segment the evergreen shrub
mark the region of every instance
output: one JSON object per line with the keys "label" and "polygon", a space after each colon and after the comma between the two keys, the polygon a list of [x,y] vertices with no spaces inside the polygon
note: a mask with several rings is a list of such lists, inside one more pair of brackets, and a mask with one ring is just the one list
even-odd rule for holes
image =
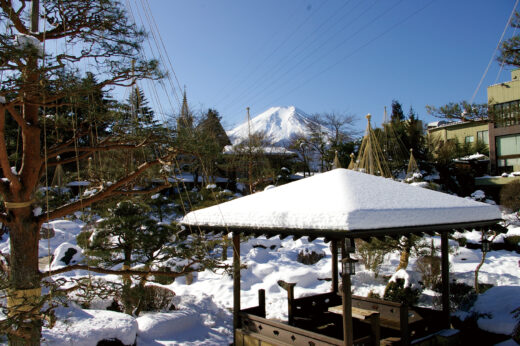
{"label": "evergreen shrub", "polygon": [[396,302],[407,304],[408,306],[412,306],[416,305],[422,292],[422,290],[418,288],[404,287],[405,280],[398,278],[394,282],[389,282],[385,290],[384,294],[383,299]]}
{"label": "evergreen shrub", "polygon": [[507,184],[502,187],[500,194],[500,204],[516,212],[520,211],[520,181],[514,181]]}
{"label": "evergreen shrub", "polygon": [[370,242],[362,241],[358,241],[356,244],[357,253],[360,257],[362,262],[367,270],[374,272],[376,278],[378,277],[381,265],[387,252],[386,249],[382,248],[380,242],[374,240]]}

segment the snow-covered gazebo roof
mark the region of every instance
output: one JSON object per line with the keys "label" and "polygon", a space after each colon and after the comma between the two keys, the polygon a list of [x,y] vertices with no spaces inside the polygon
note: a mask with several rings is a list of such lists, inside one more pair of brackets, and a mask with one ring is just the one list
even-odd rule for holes
{"label": "snow-covered gazebo roof", "polygon": [[447,230],[492,225],[501,219],[499,207],[398,182],[384,178],[344,169],[336,169],[331,171],[207,208],[191,212],[183,218],[182,224],[192,227],[198,227],[204,230],[222,232],[239,231],[248,233],[281,234],[335,238],[340,237],[361,237]]}

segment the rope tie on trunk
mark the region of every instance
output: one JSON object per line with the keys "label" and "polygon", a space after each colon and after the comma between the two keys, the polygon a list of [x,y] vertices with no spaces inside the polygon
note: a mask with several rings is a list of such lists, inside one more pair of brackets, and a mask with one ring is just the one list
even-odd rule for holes
{"label": "rope tie on trunk", "polygon": [[4,204],[7,209],[15,209],[29,207],[33,202],[34,204],[34,199],[31,199],[31,200],[23,202],[10,202],[4,201]]}

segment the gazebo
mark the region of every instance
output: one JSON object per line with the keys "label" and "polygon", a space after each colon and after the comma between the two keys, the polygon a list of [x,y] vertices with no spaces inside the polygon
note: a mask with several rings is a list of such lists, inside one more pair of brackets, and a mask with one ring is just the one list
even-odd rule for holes
{"label": "gazebo", "polygon": [[[181,223],[186,227],[199,231],[218,233],[233,233],[234,298],[233,321],[236,345],[334,345],[379,344],[380,334],[387,330],[396,330],[398,343],[408,344],[414,339],[443,328],[450,328],[448,234],[457,230],[492,227],[502,220],[498,207],[350,170],[340,168],[328,172],[187,214]],[[287,323],[265,319],[265,293],[260,289],[258,306],[242,310],[240,304],[240,235],[293,237],[297,239],[306,235],[311,241],[319,237],[331,242],[332,262],[332,287],[330,292],[296,299],[293,293],[294,283],[279,282],[288,291],[289,309]],[[351,291],[350,276],[353,262],[349,254],[355,252],[354,239],[362,239],[406,236],[423,233],[441,235],[442,296],[442,312],[428,312],[423,309],[377,299],[352,296]],[[342,267],[341,279],[342,284],[340,293],[338,266]],[[343,259],[338,262],[338,251]]]}

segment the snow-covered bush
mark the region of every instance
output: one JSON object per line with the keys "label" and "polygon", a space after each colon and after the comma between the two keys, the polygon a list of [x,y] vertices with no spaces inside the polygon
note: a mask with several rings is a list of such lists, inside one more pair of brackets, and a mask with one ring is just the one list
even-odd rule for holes
{"label": "snow-covered bush", "polygon": [[416,305],[422,292],[422,287],[419,285],[417,276],[412,272],[401,269],[392,275],[385,290],[383,298],[386,300],[403,303],[412,306]]}

